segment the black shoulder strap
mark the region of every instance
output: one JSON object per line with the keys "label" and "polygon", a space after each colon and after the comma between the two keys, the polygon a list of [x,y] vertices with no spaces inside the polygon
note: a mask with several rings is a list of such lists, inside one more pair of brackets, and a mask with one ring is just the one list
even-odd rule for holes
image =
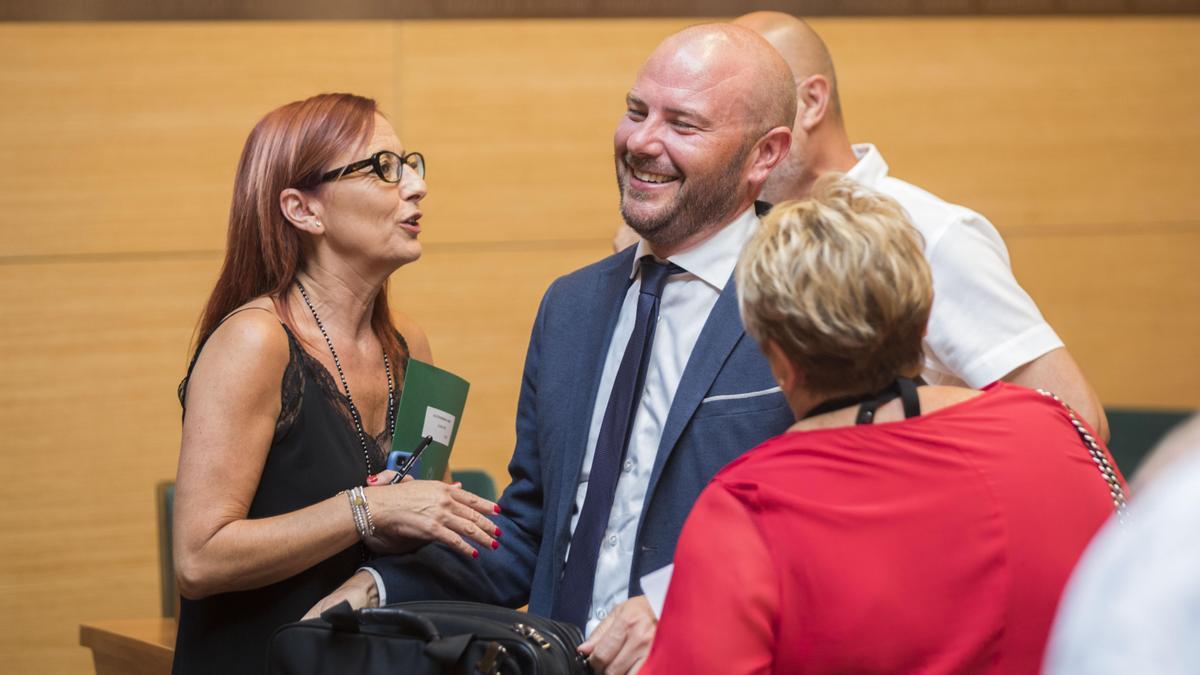
{"label": "black shoulder strap", "polygon": [[856,418],[855,425],[873,424],[875,413],[880,406],[887,401],[880,398],[876,398],[864,402],[860,404]]}
{"label": "black shoulder strap", "polygon": [[913,380],[902,377],[897,379],[897,384],[899,388],[899,394],[902,402],[904,413],[906,418],[911,418],[920,416],[921,412],[919,397],[917,391],[917,385]]}
{"label": "black shoulder strap", "polygon": [[873,423],[878,408],[896,398],[900,397],[906,419],[919,416],[921,412],[917,387],[923,385],[923,381],[915,381],[909,378],[899,377],[895,382],[877,396],[861,403],[856,418],[856,424],[860,425]]}

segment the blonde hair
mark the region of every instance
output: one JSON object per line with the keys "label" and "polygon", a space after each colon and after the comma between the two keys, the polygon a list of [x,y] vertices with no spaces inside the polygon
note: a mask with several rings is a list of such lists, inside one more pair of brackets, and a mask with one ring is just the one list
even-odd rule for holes
{"label": "blonde hair", "polygon": [[899,375],[911,372],[922,364],[922,341],[932,302],[932,281],[922,250],[922,239],[898,203],[834,172],[819,179],[809,200],[783,202],[774,208],[742,252],[736,271],[739,304],[746,330],[762,345],[774,341],[805,376],[805,389],[818,394],[877,391]]}

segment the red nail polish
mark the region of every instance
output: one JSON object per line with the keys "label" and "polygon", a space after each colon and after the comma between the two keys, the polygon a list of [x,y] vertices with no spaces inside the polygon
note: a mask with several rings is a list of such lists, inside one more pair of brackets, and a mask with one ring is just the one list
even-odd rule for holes
{"label": "red nail polish", "polygon": [[453,487],[462,487],[462,483],[460,482],[454,482],[450,485]]}
{"label": "red nail polish", "polygon": [[498,549],[500,545],[500,541],[493,540],[491,546],[493,550]]}
{"label": "red nail polish", "polygon": [[472,553],[472,557],[477,559],[479,555],[479,554],[478,550],[473,550]]}
{"label": "red nail polish", "polygon": [[498,504],[494,506],[494,512],[498,514],[501,513],[501,508]]}
{"label": "red nail polish", "polygon": [[494,536],[498,537],[502,535],[501,528],[497,527],[494,532]]}
{"label": "red nail polish", "polygon": [[374,474],[372,474],[367,477],[367,482],[371,484],[375,484],[378,480],[378,476]]}

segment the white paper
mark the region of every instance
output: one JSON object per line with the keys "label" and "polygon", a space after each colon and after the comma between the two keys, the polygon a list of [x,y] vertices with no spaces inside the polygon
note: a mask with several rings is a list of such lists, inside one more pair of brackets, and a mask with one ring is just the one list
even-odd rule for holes
{"label": "white paper", "polygon": [[643,576],[640,581],[642,590],[656,617],[660,618],[675,564],[670,564],[664,567]]}
{"label": "white paper", "polygon": [[428,405],[421,436],[432,436],[433,441],[449,447],[456,416]]}

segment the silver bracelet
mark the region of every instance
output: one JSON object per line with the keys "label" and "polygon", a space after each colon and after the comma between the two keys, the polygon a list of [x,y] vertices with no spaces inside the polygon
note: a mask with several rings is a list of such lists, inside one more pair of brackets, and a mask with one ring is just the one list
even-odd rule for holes
{"label": "silver bracelet", "polygon": [[357,486],[350,490],[350,499],[355,518],[356,525],[361,539],[365,539],[374,535],[374,525],[365,494],[365,489],[361,486]]}
{"label": "silver bracelet", "polygon": [[347,495],[351,510],[356,530],[361,538],[365,538],[365,521],[356,502],[356,498],[355,489],[352,489],[344,491]]}
{"label": "silver bracelet", "polygon": [[366,528],[366,536],[371,537],[374,535],[375,527],[370,507],[365,495],[365,488],[360,486],[358,489],[360,499],[363,512],[365,514]]}

